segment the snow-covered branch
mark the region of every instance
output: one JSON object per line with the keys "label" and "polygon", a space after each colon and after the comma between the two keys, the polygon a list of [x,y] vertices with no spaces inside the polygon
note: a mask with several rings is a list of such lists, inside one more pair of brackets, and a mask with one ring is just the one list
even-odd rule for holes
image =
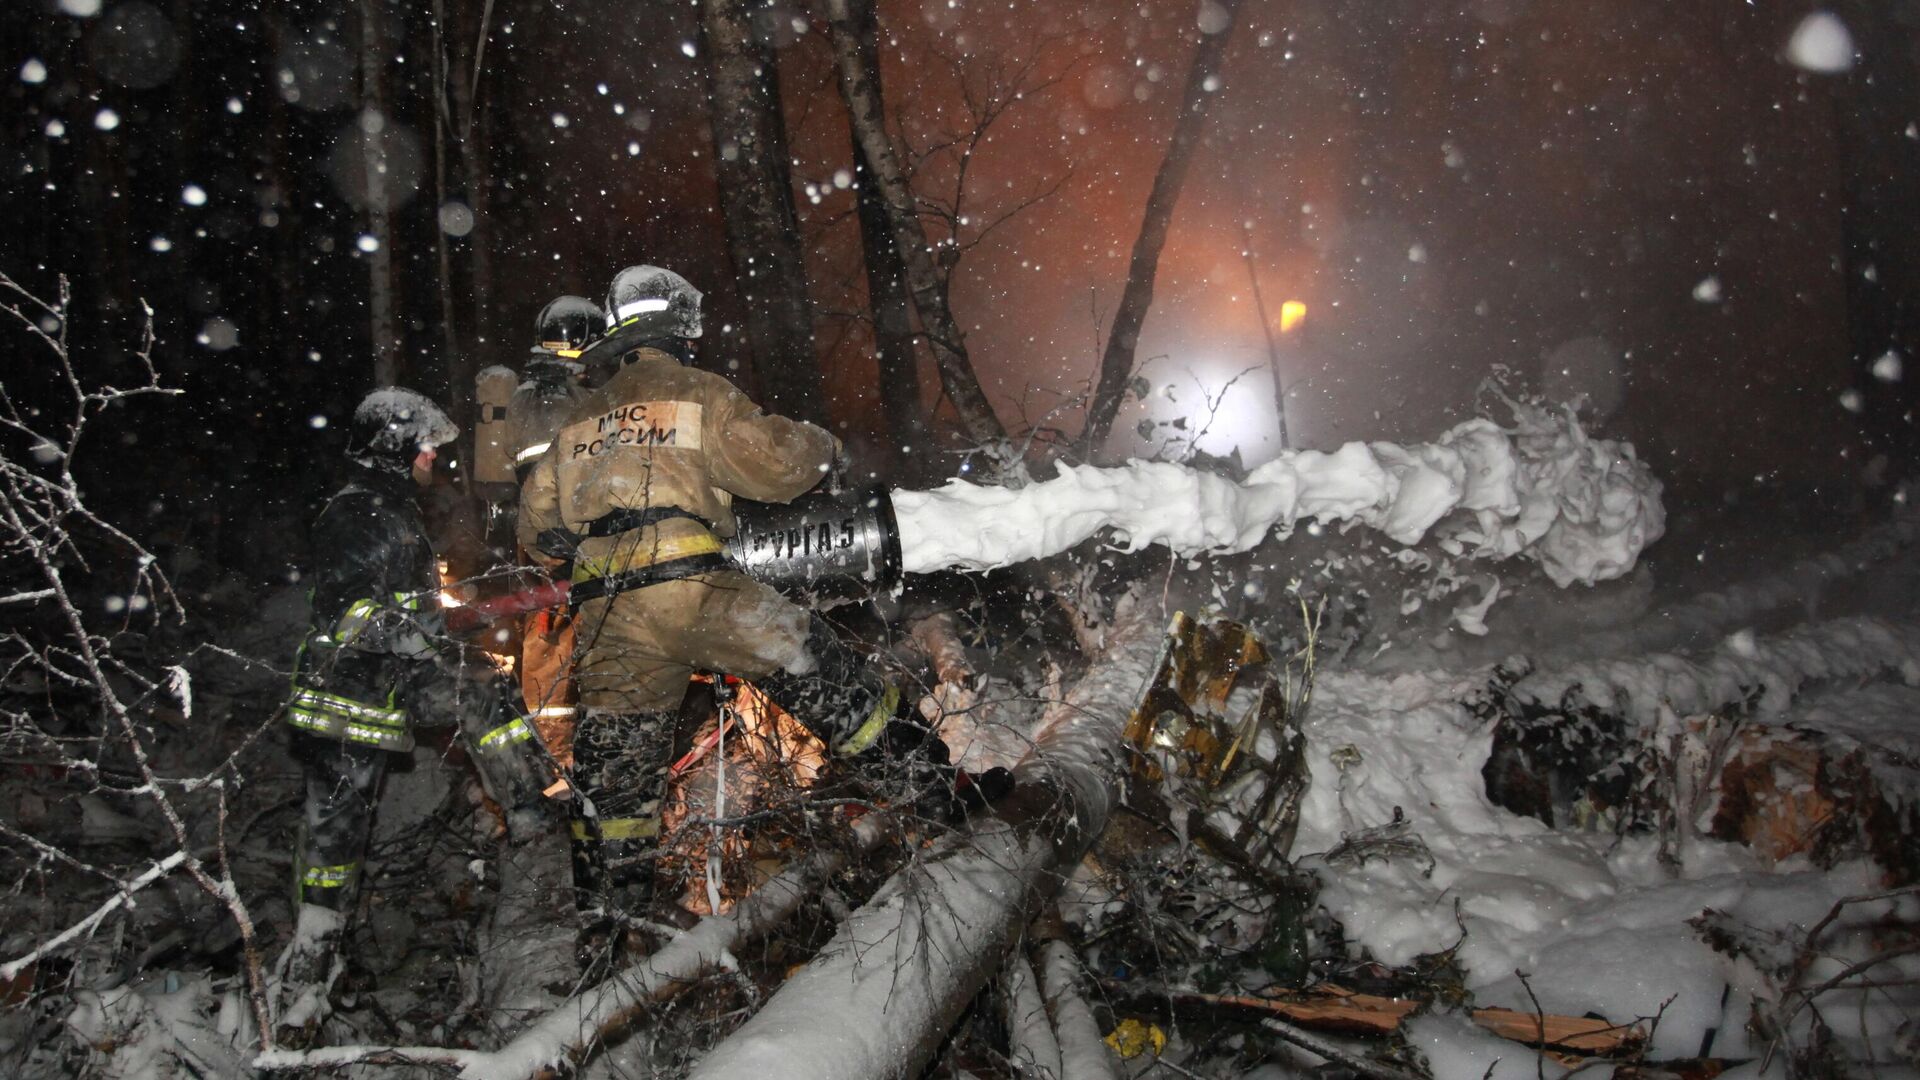
{"label": "snow-covered branch", "polygon": [[113,912],[133,902],[133,894],[163,878],[185,863],[189,855],[184,851],[177,851],[152,865],[145,873],[121,886],[120,891],[84,918],[53,937],[41,943],[29,953],[0,965],[0,982],[11,982],[23,970],[43,958],[56,952],[73,941],[90,934]]}

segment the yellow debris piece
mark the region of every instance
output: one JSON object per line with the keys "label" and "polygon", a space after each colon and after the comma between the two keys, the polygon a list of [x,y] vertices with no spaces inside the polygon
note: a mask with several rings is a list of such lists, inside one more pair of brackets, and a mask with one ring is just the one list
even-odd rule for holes
{"label": "yellow debris piece", "polygon": [[1123,1059],[1130,1060],[1150,1051],[1157,1057],[1164,1051],[1167,1039],[1163,1030],[1154,1024],[1131,1018],[1121,1020],[1114,1030],[1106,1035],[1104,1041]]}

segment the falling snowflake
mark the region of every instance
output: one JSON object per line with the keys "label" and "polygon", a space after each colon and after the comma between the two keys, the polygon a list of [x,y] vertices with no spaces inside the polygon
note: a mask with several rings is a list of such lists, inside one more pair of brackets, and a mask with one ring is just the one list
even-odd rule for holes
{"label": "falling snowflake", "polygon": [[1787,47],[1787,57],[1796,66],[1806,71],[1829,74],[1846,72],[1853,67],[1855,52],[1854,42],[1845,24],[1832,12],[1816,11],[1804,17],[1793,32]]}

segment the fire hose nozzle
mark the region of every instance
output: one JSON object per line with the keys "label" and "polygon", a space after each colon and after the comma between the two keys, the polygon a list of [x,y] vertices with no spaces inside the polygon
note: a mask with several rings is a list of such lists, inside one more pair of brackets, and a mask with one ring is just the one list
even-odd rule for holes
{"label": "fire hose nozzle", "polygon": [[[784,505],[735,500],[737,532],[725,542],[729,559],[741,572],[788,595],[808,601],[824,599],[863,599],[899,588],[903,576],[901,545],[891,495],[885,487],[876,486],[857,491],[811,493]],[[556,581],[447,610],[446,625],[451,633],[466,633],[497,621],[568,603],[571,582]]]}

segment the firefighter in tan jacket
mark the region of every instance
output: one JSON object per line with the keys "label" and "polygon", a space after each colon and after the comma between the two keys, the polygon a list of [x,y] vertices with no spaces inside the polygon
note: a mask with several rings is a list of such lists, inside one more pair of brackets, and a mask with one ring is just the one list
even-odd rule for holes
{"label": "firefighter in tan jacket", "polygon": [[609,905],[632,912],[647,910],[677,710],[696,669],[744,677],[818,736],[834,754],[873,759],[919,754],[945,764],[945,746],[903,715],[901,694],[807,611],[731,567],[722,540],[734,534],[733,498],[784,503],[816,486],[832,470],[842,447],[822,427],[765,413],[723,377],[688,366],[691,339],[701,336],[700,293],[676,273],[639,265],[617,275],[607,297],[609,332],[584,356],[592,389],[573,411],[524,484],[518,525],[522,544],[571,561],[572,601],[577,609],[576,683],[582,712],[573,748],[581,814],[574,823],[576,879],[583,907]]}

